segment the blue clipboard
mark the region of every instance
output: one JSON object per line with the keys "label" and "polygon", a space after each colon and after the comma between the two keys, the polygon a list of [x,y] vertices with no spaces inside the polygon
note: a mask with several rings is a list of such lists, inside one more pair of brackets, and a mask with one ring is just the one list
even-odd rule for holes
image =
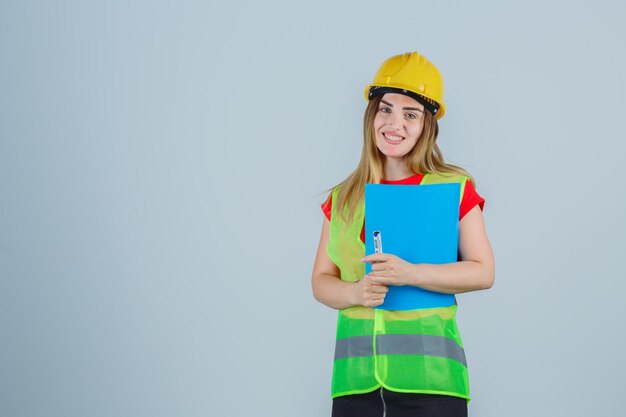
{"label": "blue clipboard", "polygon": [[[458,253],[458,226],[460,191],[460,184],[457,183],[410,185],[365,184],[365,247],[367,255],[374,253],[374,231],[380,232],[383,252],[396,255],[411,263],[421,263],[440,264],[456,262]],[[445,294],[410,286],[390,286],[384,304],[375,308],[390,310],[404,310],[450,306],[456,303],[454,294]],[[366,263],[366,273],[371,272],[371,264]]]}

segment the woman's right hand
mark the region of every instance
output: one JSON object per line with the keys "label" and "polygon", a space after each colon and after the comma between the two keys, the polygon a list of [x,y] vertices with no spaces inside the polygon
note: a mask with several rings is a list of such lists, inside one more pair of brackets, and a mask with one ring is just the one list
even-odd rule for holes
{"label": "woman's right hand", "polygon": [[375,283],[367,274],[360,280],[353,287],[356,304],[368,307],[375,307],[383,304],[386,295],[388,291],[388,287],[386,285]]}
{"label": "woman's right hand", "polygon": [[327,246],[330,235],[330,224],[328,220],[324,218],[321,235],[312,275],[312,287],[315,298],[320,302],[330,307],[338,310],[353,307],[359,305],[373,307],[381,305],[384,301],[388,288],[386,285],[373,282],[371,277],[366,276],[358,282],[344,281],[340,279],[340,270],[329,257],[327,253]]}

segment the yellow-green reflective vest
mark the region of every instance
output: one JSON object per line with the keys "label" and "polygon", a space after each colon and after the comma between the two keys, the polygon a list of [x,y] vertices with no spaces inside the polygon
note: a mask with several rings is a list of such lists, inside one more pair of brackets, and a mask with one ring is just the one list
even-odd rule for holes
{"label": "yellow-green reflective vest", "polygon": [[[369,392],[382,386],[391,391],[450,395],[469,399],[469,389],[467,368],[463,346],[456,322],[456,304],[447,307],[397,311],[389,311],[360,306],[339,310],[332,384],[332,397]],[[365,264],[359,260],[365,255],[365,247],[360,237],[364,219],[364,209],[362,203],[349,225],[340,218],[337,205],[333,203],[330,224],[330,237],[327,248],[328,255],[340,270],[342,280],[356,282],[365,275]],[[460,201],[462,197],[467,176],[426,174],[419,185],[456,182],[461,184]],[[333,191],[333,202],[337,201],[337,187]]]}

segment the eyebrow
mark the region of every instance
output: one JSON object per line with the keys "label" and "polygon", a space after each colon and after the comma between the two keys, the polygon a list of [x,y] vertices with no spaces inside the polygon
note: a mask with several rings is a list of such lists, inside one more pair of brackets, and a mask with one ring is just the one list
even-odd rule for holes
{"label": "eyebrow", "polygon": [[[410,107],[404,107],[401,109],[406,110],[412,110],[420,112],[424,113],[423,112],[423,110],[418,108]],[[392,104],[386,101],[381,99],[381,102],[390,107],[394,107]]]}

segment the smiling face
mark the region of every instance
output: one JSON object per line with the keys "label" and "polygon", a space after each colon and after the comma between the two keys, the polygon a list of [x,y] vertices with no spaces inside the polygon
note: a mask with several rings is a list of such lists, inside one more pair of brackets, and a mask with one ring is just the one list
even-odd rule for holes
{"label": "smiling face", "polygon": [[399,160],[403,159],[413,148],[422,134],[424,123],[424,106],[412,98],[402,94],[387,93],[381,99],[373,122],[376,144],[381,153],[387,158]]}

